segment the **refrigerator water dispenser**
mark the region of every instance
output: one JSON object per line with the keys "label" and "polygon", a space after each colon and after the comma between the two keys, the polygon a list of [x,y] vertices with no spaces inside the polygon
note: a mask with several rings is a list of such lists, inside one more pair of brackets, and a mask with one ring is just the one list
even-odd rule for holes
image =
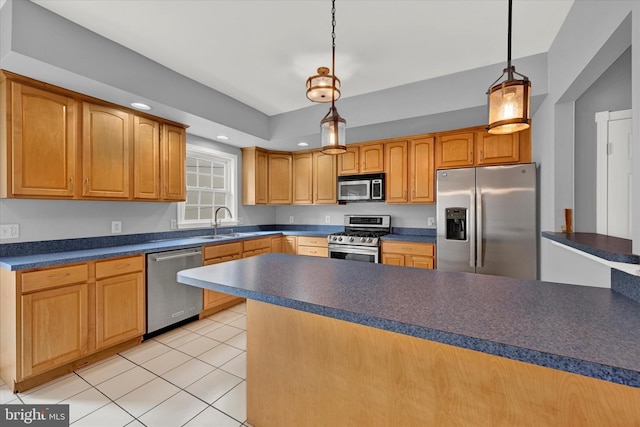
{"label": "refrigerator water dispenser", "polygon": [[467,213],[467,208],[445,208],[446,226],[446,240],[461,240],[463,241],[467,239],[466,221]]}

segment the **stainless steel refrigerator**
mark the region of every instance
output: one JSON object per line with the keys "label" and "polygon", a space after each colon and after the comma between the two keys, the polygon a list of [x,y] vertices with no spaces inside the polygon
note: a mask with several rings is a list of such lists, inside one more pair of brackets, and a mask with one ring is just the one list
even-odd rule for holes
{"label": "stainless steel refrigerator", "polygon": [[477,273],[531,279],[537,279],[537,245],[536,164],[514,165],[442,170],[437,171],[437,270]]}

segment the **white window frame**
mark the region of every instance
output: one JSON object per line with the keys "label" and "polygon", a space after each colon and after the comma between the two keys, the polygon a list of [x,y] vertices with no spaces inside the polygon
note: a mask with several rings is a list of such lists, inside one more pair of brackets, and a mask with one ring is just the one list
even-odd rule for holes
{"label": "white window frame", "polygon": [[[219,224],[222,226],[236,225],[238,216],[237,162],[237,156],[232,154],[197,145],[187,144],[186,151],[188,157],[196,157],[211,160],[225,164],[225,175],[224,177],[227,195],[226,207],[231,211],[231,219],[220,218]],[[213,226],[213,219],[201,220],[187,220],[184,218],[186,202],[179,202],[177,205],[177,220],[179,229],[204,228]],[[186,177],[187,169],[185,166],[185,184],[187,181]],[[189,186],[187,186],[187,195],[189,192]]]}

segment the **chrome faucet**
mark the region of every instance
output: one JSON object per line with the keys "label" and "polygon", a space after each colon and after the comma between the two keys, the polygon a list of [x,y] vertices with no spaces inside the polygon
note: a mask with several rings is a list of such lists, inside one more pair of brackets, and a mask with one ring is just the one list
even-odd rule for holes
{"label": "chrome faucet", "polygon": [[218,214],[220,210],[225,209],[229,214],[230,218],[232,218],[232,213],[227,207],[223,206],[222,207],[218,207],[215,211],[214,216],[213,226],[214,230],[214,236],[217,236],[218,226]]}

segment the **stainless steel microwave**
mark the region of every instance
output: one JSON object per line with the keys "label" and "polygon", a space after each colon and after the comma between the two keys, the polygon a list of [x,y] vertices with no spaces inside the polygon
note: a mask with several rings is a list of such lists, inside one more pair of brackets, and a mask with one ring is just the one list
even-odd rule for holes
{"label": "stainless steel microwave", "polygon": [[338,176],[338,201],[342,202],[357,201],[385,201],[384,191],[385,181],[385,173],[378,174],[368,174],[358,175]]}

